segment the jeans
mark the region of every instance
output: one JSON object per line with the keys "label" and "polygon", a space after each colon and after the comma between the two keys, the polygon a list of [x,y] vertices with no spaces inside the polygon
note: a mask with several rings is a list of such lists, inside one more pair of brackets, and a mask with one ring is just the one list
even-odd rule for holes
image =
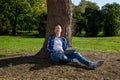
{"label": "jeans", "polygon": [[75,52],[71,54],[64,54],[64,52],[60,53],[51,53],[50,58],[51,60],[57,62],[62,61],[69,62],[73,62],[73,60],[75,57],[78,61],[87,66],[89,66],[90,61],[88,60],[79,53]]}

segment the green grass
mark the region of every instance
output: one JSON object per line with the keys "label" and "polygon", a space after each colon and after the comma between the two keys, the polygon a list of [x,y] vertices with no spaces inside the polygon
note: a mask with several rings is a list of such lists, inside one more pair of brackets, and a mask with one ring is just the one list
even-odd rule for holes
{"label": "green grass", "polygon": [[[21,54],[25,53],[23,54],[36,54],[41,48],[43,44],[44,40],[44,38],[29,37],[13,36],[0,36],[0,55],[8,55]],[[118,36],[114,37],[73,37],[73,47],[77,47],[78,51],[96,51],[111,52],[119,53],[120,51],[120,37]]]}
{"label": "green grass", "polygon": [[26,37],[14,36],[0,36],[0,55],[11,55],[12,53],[12,55],[17,53],[20,54],[24,54],[22,53],[28,54],[33,53],[37,53],[37,51],[39,51],[42,46],[44,39],[42,38],[32,38],[28,37],[30,38]]}
{"label": "green grass", "polygon": [[81,37],[77,38],[79,37],[74,37],[73,40],[73,47],[78,47],[76,48],[80,51],[95,51],[110,52],[116,52],[116,53],[120,52],[120,37],[118,36],[114,37],[93,37],[95,38],[91,37],[93,38],[89,37]]}

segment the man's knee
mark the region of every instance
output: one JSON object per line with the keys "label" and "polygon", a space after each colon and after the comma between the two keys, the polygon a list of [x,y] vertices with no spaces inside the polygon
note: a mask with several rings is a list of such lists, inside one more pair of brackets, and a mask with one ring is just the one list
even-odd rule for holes
{"label": "man's knee", "polygon": [[68,57],[64,54],[61,53],[59,56],[59,57],[61,60],[68,59]]}

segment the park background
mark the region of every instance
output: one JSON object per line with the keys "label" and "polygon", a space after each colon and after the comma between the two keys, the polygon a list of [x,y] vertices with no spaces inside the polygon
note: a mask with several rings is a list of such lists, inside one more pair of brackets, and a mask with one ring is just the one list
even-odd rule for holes
{"label": "park background", "polygon": [[[73,79],[83,79],[90,79],[87,77],[90,77],[91,73],[95,73],[91,77],[91,79],[96,79],[100,78],[102,80],[106,79],[109,80],[111,79],[118,80],[120,79],[119,63],[120,59],[119,60],[120,46],[120,4],[116,2],[111,3],[107,3],[104,5],[100,7],[95,3],[90,1],[85,0],[81,0],[81,2],[77,5],[73,5],[73,11],[72,42],[73,47],[76,47],[78,51],[82,53],[84,55],[92,60],[94,60],[92,57],[96,57],[97,59],[101,58],[106,60],[107,56],[108,57],[107,61],[109,62],[105,64],[111,65],[111,67],[108,67],[104,66],[100,69],[96,70],[96,72],[90,71],[90,73],[83,69],[74,68],[70,66],[70,67],[63,65],[58,65],[53,67],[57,70],[52,72],[51,73],[52,68],[48,66],[54,65],[47,62],[39,62],[39,66],[38,64],[37,67],[38,68],[34,67],[31,69],[37,69],[39,74],[38,75],[36,70],[29,72],[28,68],[32,67],[35,64],[25,64],[21,64],[18,60],[23,61],[27,59],[25,58],[19,59],[19,57],[16,62],[14,62],[10,60],[15,60],[17,59],[9,59],[7,58],[16,57],[23,56],[34,55],[41,49],[43,44],[46,30],[47,18],[47,4],[45,0],[15,0],[17,1],[12,0],[6,1],[8,0],[1,0],[0,3],[0,63],[1,67],[0,68],[0,78],[3,79],[7,80],[7,79],[11,80],[16,79],[21,80],[30,79],[34,78],[35,80],[39,80],[39,78],[44,79],[51,79],[55,80],[58,79],[62,80]],[[62,70],[68,70],[62,77],[58,76],[61,75],[64,71]],[[56,71],[60,71],[59,70],[60,67],[61,73],[59,74],[58,75]],[[50,73],[55,74],[57,75],[55,77],[51,75],[50,74]],[[79,71],[84,72],[79,74],[82,76],[78,75]],[[35,73],[37,75],[31,76],[31,75]],[[88,74],[89,75],[85,78],[86,74]],[[101,74],[99,77],[97,73]],[[7,59],[9,61],[4,61],[4,59],[6,60]],[[113,69],[115,65],[116,67],[117,68]],[[43,67],[47,67],[45,70]],[[41,65],[43,69],[38,69],[41,68]],[[68,74],[69,70],[71,72]],[[43,74],[40,73],[43,71]],[[50,75],[47,77],[45,76]],[[105,69],[104,71],[102,70]]]}

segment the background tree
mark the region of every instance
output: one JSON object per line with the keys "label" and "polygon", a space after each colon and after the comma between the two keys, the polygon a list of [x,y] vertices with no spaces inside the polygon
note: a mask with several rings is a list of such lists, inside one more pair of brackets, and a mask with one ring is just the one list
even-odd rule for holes
{"label": "background tree", "polygon": [[5,11],[6,16],[9,20],[12,27],[12,35],[16,35],[17,31],[16,32],[17,28],[18,21],[22,14],[28,14],[26,13],[30,11],[30,7],[29,3],[25,0],[8,0],[10,1],[6,1],[6,6],[5,7],[6,13]]}
{"label": "background tree", "polygon": [[86,8],[86,13],[85,14],[88,21],[87,26],[85,29],[86,33],[86,35],[91,36],[97,36],[98,32],[101,30],[102,26],[102,15],[100,10],[96,10],[91,8]]}
{"label": "background tree", "polygon": [[117,35],[120,28],[120,5],[116,3],[112,3],[114,4],[106,4],[106,5],[102,7],[102,11],[104,16],[104,34],[107,36],[113,36]]}
{"label": "background tree", "polygon": [[0,0],[0,35],[8,34],[9,32],[9,26],[10,26],[8,18],[5,17],[5,12],[4,14],[5,10],[5,1],[4,0]]}
{"label": "background tree", "polygon": [[62,30],[62,36],[66,37],[68,41],[68,45],[71,46],[72,46],[72,42],[71,37],[72,33],[71,30],[72,16],[72,5],[71,0],[47,0],[47,4],[48,4],[47,6],[48,10],[47,23],[46,34],[44,43],[42,49],[38,52],[36,56],[40,58],[47,58],[48,56],[46,48],[46,43],[48,39],[48,36],[54,33],[54,28],[55,24],[58,24],[62,25],[63,32]]}
{"label": "background tree", "polygon": [[2,32],[7,33],[6,30],[9,32],[10,31],[12,31],[12,35],[16,35],[18,29],[21,30],[29,30],[29,32],[34,29],[34,30],[38,30],[38,27],[40,30],[39,25],[39,24],[44,22],[40,22],[43,20],[41,18],[41,21],[38,21],[38,17],[40,17],[44,15],[41,13],[46,13],[47,15],[47,11],[46,0],[0,0],[0,24],[1,22],[0,28],[0,32],[2,33],[4,33]]}
{"label": "background tree", "polygon": [[87,5],[91,2],[85,0],[81,0],[80,5],[79,3],[78,8],[81,13],[85,13],[86,7],[90,5]]}
{"label": "background tree", "polygon": [[47,18],[47,13],[46,12],[42,12],[39,16],[38,15],[36,19],[38,20],[36,20],[38,25],[38,31],[42,38],[43,35],[45,37],[46,30]]}
{"label": "background tree", "polygon": [[46,29],[45,25],[46,27],[47,15],[47,4],[46,0],[34,0],[30,1],[30,2],[32,9],[32,16],[33,20],[32,18],[33,23],[31,24],[33,24],[38,27],[35,28],[34,26],[34,28],[38,30],[39,34],[45,36],[45,27]]}
{"label": "background tree", "polygon": [[74,26],[75,30],[74,35],[77,36],[81,36],[82,32],[85,26],[86,28],[87,26],[87,20],[83,15],[82,13],[75,11],[73,13],[73,18],[75,19],[74,23],[75,25]]}
{"label": "background tree", "polygon": [[76,20],[74,22],[75,26],[75,30],[74,35],[77,36],[81,36],[82,31],[87,27],[87,22],[88,24],[87,20],[88,21],[84,14],[85,14],[86,7],[90,6],[88,5],[90,2],[85,0],[81,0],[81,1],[78,6],[73,6],[73,18]]}
{"label": "background tree", "polygon": [[74,34],[80,36],[83,29],[84,30],[85,30],[87,36],[97,36],[98,32],[101,30],[102,26],[102,19],[101,15],[102,17],[101,10],[100,12],[98,5],[97,7],[96,3],[90,2],[91,1],[82,0],[80,4],[79,5],[74,7],[73,13],[73,17],[76,21],[76,32],[75,30],[76,33]]}
{"label": "background tree", "polygon": [[86,35],[89,36],[97,36],[98,32],[101,27],[101,24],[100,26],[101,22],[100,22],[101,18],[100,20],[101,16],[99,8],[95,3],[89,2],[88,1],[87,6],[85,12],[85,16],[87,19],[87,27],[85,27]]}

